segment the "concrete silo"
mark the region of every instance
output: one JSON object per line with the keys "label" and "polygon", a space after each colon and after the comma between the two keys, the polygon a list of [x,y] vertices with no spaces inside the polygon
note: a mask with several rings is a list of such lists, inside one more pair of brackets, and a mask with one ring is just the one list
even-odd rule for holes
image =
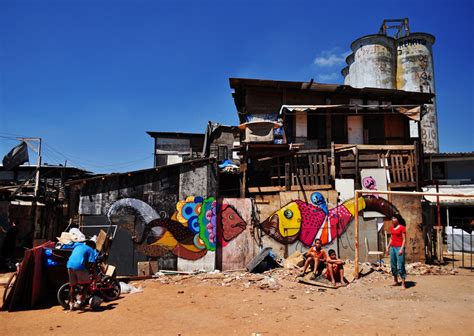
{"label": "concrete silo", "polygon": [[350,85],[349,67],[349,66],[347,66],[341,70],[341,73],[344,78],[344,85]]}
{"label": "concrete silo", "polygon": [[[356,76],[357,72],[355,68],[356,68],[356,66],[354,62],[354,57],[355,57],[354,53],[352,53],[346,57],[346,61],[348,70],[347,76],[344,78],[347,79],[347,83],[346,84],[346,79],[344,83],[347,85],[352,85],[351,83],[355,81],[356,81]],[[351,77],[352,75],[352,79],[351,81]]]}
{"label": "concrete silo", "polygon": [[[397,60],[397,74],[396,78],[397,84],[397,89],[408,91],[435,93],[434,73],[432,49],[435,39],[433,35],[425,33],[412,33],[407,36],[397,39],[397,46],[398,53]],[[428,153],[435,153],[439,151],[438,129],[436,108],[435,104],[430,104],[425,106],[426,112],[421,121],[422,139],[424,147],[424,151]]]}
{"label": "concrete silo", "polygon": [[[343,73],[345,79],[344,84],[350,85],[357,88],[370,87],[403,90],[407,91],[435,93],[433,58],[432,49],[435,39],[433,35],[425,33],[410,33],[408,25],[408,19],[398,19],[394,20],[385,20],[378,34],[364,36],[354,41],[351,45],[353,53],[346,58],[346,62],[349,68],[347,74]],[[424,106],[426,113],[422,116],[421,127],[421,139],[426,153],[434,153],[439,151],[439,147],[437,117],[436,104],[429,104]],[[394,37],[387,36],[387,29],[398,29]],[[394,26],[388,26],[387,23],[400,23]]]}
{"label": "concrete silo", "polygon": [[[396,85],[396,47],[394,39],[385,35],[375,34],[362,37],[356,40],[351,44],[351,48],[354,54],[354,63],[349,73],[351,86],[359,88],[368,87],[394,89]],[[351,71],[354,69],[355,74]]]}

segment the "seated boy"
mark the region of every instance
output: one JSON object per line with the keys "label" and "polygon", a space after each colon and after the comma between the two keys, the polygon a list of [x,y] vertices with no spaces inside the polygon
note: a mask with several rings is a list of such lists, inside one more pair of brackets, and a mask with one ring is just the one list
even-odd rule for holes
{"label": "seated boy", "polygon": [[335,251],[331,248],[328,252],[329,257],[327,261],[326,278],[331,281],[333,285],[336,285],[336,282],[340,282],[344,284],[348,284],[347,280],[344,277],[344,272],[343,265],[346,263],[342,260],[337,258]]}
{"label": "seated boy", "polygon": [[327,256],[326,251],[322,248],[321,241],[318,237],[315,241],[313,246],[306,252],[305,257],[307,258],[305,262],[303,271],[302,275],[304,276],[305,273],[310,264],[313,263],[313,272],[315,277],[323,271],[326,264]]}

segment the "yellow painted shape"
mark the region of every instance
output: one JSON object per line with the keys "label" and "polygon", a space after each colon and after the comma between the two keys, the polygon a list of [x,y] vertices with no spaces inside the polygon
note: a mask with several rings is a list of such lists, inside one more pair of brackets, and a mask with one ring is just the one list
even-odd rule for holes
{"label": "yellow painted shape", "polygon": [[[274,215],[278,215],[279,221],[279,227],[278,227],[280,234],[284,237],[293,236],[297,234],[300,230],[301,226],[301,213],[296,202],[291,202],[279,210],[274,213]],[[290,210],[292,213],[292,217],[288,219],[285,215],[285,211]]]}
{"label": "yellow painted shape", "polygon": [[[353,198],[349,200],[343,203],[343,204],[351,214],[354,218],[355,214],[355,202],[354,198]],[[359,212],[364,210],[366,206],[365,201],[363,197],[359,197],[358,200],[358,210]]]}
{"label": "yellow painted shape", "polygon": [[200,252],[203,250],[201,249],[200,249],[193,244],[182,244],[180,243],[181,246],[192,252]]}
{"label": "yellow painted shape", "polygon": [[169,231],[166,231],[160,239],[149,245],[157,245],[171,250],[172,249],[179,243]]}
{"label": "yellow painted shape", "polygon": [[184,206],[185,206],[187,202],[185,201],[178,201],[176,205],[176,211],[177,209],[176,215],[177,221],[183,224],[186,223],[187,223],[187,219],[182,216],[182,210]]}

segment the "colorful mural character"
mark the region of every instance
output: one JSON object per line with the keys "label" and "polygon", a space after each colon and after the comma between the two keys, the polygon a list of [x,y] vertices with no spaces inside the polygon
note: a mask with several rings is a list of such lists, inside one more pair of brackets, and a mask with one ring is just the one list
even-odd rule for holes
{"label": "colorful mural character", "polygon": [[[372,190],[378,190],[376,180],[371,176],[367,176],[362,179],[362,184],[365,189]],[[379,195],[375,194],[373,194],[374,197],[379,198]]]}
{"label": "colorful mural character", "polygon": [[[328,210],[316,205],[321,198],[315,192],[311,197],[311,204],[298,200],[290,202],[280,209],[276,211],[268,218],[260,224],[261,229],[267,234],[279,242],[285,244],[291,244],[298,240],[307,246],[311,246],[315,238],[320,238],[323,245],[328,244],[336,238],[342,235],[351,221],[355,214],[355,203],[353,198],[335,207]],[[397,210],[391,203],[384,199],[371,196],[364,196],[359,198],[358,207],[360,211],[376,211],[382,213],[387,217],[394,216],[401,218]]]}
{"label": "colorful mural character", "polygon": [[235,208],[225,203],[219,210],[219,205],[213,197],[206,198],[190,196],[185,200],[179,201],[176,205],[176,210],[170,218],[161,218],[153,208],[144,202],[136,199],[126,198],[113,203],[107,214],[109,218],[118,213],[120,209],[127,208],[134,210],[143,220],[145,224],[138,240],[133,232],[134,241],[137,245],[137,249],[148,256],[157,257],[171,252],[177,256],[185,259],[194,260],[201,258],[209,251],[215,251],[217,243],[217,231],[218,215],[222,224],[222,245],[225,245],[244,231],[247,225]]}

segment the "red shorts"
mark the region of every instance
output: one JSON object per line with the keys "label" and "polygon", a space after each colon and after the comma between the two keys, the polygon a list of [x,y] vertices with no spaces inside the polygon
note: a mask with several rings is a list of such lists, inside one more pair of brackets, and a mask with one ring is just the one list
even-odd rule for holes
{"label": "red shorts", "polygon": [[[332,267],[333,271],[333,274],[335,282],[341,282],[340,272],[343,268],[343,266],[341,265],[335,264],[328,264],[328,267]],[[326,272],[326,278],[330,280],[331,279],[329,271],[329,269],[327,269]]]}
{"label": "red shorts", "polygon": [[76,270],[68,269],[69,281],[70,285],[85,284],[89,284],[91,281],[91,277],[88,271],[86,270]]}

